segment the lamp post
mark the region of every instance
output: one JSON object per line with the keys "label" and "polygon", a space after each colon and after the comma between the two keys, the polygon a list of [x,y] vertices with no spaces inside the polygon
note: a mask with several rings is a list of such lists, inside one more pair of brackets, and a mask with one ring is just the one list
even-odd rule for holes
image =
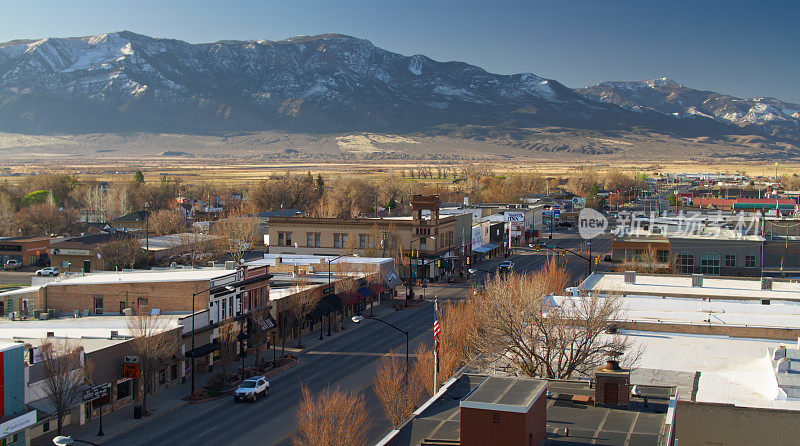
{"label": "lamp post", "polygon": [[195,348],[195,322],[196,318],[195,309],[195,297],[206,292],[216,291],[222,289],[230,291],[235,291],[235,287],[227,284],[226,286],[215,288],[213,286],[192,294],[192,329],[191,346],[192,350],[191,363],[191,395],[193,395],[195,391],[195,355],[196,357]]}
{"label": "lamp post", "polygon": [[149,251],[149,217],[150,213],[149,211],[150,207],[150,203],[149,202],[145,202],[144,207],[145,207],[146,217],[146,250]]}
{"label": "lamp post", "polygon": [[401,329],[398,327],[384,320],[378,318],[372,317],[366,318],[361,315],[353,316],[351,320],[355,323],[359,323],[365,319],[375,320],[383,323],[404,334],[406,338],[405,365],[405,374],[404,381],[407,387],[408,383],[408,374],[409,352],[409,332]]}

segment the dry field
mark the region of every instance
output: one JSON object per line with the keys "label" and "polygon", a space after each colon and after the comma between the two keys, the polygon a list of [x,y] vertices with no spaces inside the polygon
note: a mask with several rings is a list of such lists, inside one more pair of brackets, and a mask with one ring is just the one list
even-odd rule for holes
{"label": "dry field", "polygon": [[465,139],[442,136],[418,136],[382,135],[370,133],[346,135],[317,135],[265,132],[224,135],[114,134],[40,136],[0,133],[0,179],[13,183],[21,177],[15,174],[51,172],[77,174],[80,178],[114,182],[129,178],[134,170],[142,170],[149,181],[164,176],[188,183],[248,184],[288,171],[328,175],[357,175],[376,179],[387,174],[421,166],[450,167],[479,164],[490,168],[498,173],[537,172],[549,175],[572,174],[589,166],[601,172],[614,168],[630,172],[652,173],[703,172],[745,172],[751,175],[774,175],[774,159],[780,159],[779,175],[800,173],[800,159],[792,157],[794,146],[769,144],[760,137],[738,136],[714,140],[706,138],[683,139],[654,134],[632,134],[604,135],[588,132],[566,133],[557,129],[537,129],[535,138],[529,138],[523,143],[498,137]]}

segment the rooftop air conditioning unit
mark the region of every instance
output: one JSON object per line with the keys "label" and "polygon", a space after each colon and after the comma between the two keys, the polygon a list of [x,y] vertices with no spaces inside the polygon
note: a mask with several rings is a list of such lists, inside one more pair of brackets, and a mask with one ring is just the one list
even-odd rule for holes
{"label": "rooftop air conditioning unit", "polygon": [[636,272],[634,271],[625,271],[624,274],[624,283],[633,284],[637,283],[636,282]]}
{"label": "rooftop air conditioning unit", "polygon": [[702,287],[703,285],[703,275],[701,274],[692,274],[692,287]]}
{"label": "rooftop air conditioning unit", "polygon": [[761,289],[764,290],[772,290],[773,288],[773,279],[770,277],[762,277],[761,280]]}

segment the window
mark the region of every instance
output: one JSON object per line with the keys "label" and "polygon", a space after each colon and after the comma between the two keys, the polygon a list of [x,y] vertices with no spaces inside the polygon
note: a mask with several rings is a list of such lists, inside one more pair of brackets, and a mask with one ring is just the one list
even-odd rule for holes
{"label": "window", "polygon": [[347,241],[347,234],[341,234],[341,244],[343,248],[346,245]]}
{"label": "window", "polygon": [[756,256],[751,254],[747,254],[745,260],[745,267],[751,268],[755,268],[756,266]]}
{"label": "window", "polygon": [[334,236],[333,234],[334,240],[333,244],[334,248],[338,248],[341,247],[340,238],[340,234],[334,234]]}
{"label": "window", "polygon": [[117,383],[117,388],[116,399],[119,400],[123,399],[131,395],[131,388],[132,380],[128,378],[127,380]]}
{"label": "window", "polygon": [[146,307],[148,304],[148,299],[146,298],[138,298],[137,301],[137,305],[140,307]]}
{"label": "window", "polygon": [[2,441],[2,446],[11,445],[17,442],[18,441],[18,437],[17,433],[15,433],[10,435],[3,438]]}
{"label": "window", "polygon": [[60,266],[63,268],[68,268],[70,266],[70,262],[65,260],[63,260],[60,262]]}
{"label": "window", "polygon": [[657,257],[656,261],[659,263],[669,263],[669,251],[667,250],[657,250],[656,257]]}
{"label": "window", "polygon": [[735,267],[735,261],[736,257],[735,254],[726,254],[725,257],[725,267],[729,267],[730,268]]}
{"label": "window", "polygon": [[701,271],[703,274],[716,275],[720,275],[720,254],[713,252],[707,252],[702,254],[701,259]]}
{"label": "window", "polygon": [[48,419],[42,423],[42,429],[43,433],[46,432],[48,432],[50,429],[50,420]]}
{"label": "window", "polygon": [[316,247],[320,247],[321,245],[321,234],[319,233],[315,233],[314,236],[314,246]]}
{"label": "window", "polygon": [[320,238],[321,234],[319,233],[307,233],[307,247],[319,247],[320,245]]}
{"label": "window", "polygon": [[680,252],[678,255],[678,265],[681,272],[685,274],[689,274],[694,272],[694,254],[690,252]]}
{"label": "window", "polygon": [[367,236],[364,234],[360,234],[359,237],[359,249],[364,249],[366,248],[366,244]]}
{"label": "window", "polygon": [[278,232],[278,240],[277,245],[280,246],[284,245],[284,233],[282,232]]}
{"label": "window", "polygon": [[224,299],[220,302],[222,303],[219,305],[221,309],[221,320],[224,320],[226,317],[226,310],[227,306],[226,303],[226,299]]}
{"label": "window", "polygon": [[102,315],[103,313],[103,298],[101,297],[94,297],[93,302],[94,300],[94,313],[98,315]]}
{"label": "window", "polygon": [[292,244],[291,236],[291,232],[286,232],[285,235],[285,245],[287,246],[291,246]]}
{"label": "window", "polygon": [[228,313],[232,318],[233,316],[233,298],[232,296],[229,300],[228,298]]}

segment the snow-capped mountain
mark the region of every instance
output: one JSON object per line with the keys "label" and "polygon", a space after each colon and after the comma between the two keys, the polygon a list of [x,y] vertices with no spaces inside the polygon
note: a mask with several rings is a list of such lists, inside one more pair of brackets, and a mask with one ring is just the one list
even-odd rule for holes
{"label": "snow-capped mountain", "polygon": [[729,133],[734,127],[700,115],[684,120],[647,110],[635,112],[579,94],[556,81],[530,74],[498,75],[461,62],[438,62],[422,55],[405,56],[378,48],[366,40],[340,35],[301,36],[281,41],[226,41],[204,44],[154,38],[126,31],[79,38],[49,38],[36,41],[16,41],[0,44],[0,130],[20,132],[57,132],[74,133],[113,131],[212,132],[216,131],[278,129],[309,132],[329,132],[362,130],[447,132],[462,125],[496,126],[508,130],[541,126],[601,129],[651,128],[696,134]]}
{"label": "snow-capped mountain", "polygon": [[771,98],[758,98],[744,99],[709,91],[694,90],[667,78],[661,78],[644,81],[624,82],[604,82],[594,86],[575,90],[582,94],[635,111],[649,110],[678,117],[701,116],[721,122],[734,124],[741,127],[755,126],[770,134],[778,136],[800,136],[800,105],[786,102]]}

